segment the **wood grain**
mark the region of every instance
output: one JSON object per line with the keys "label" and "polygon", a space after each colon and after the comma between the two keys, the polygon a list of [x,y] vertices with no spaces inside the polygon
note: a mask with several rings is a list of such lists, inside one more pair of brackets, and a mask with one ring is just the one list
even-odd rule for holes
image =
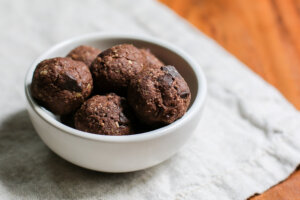
{"label": "wood grain", "polygon": [[300,0],[204,0],[160,0],[170,7],[197,27],[206,34],[214,39],[225,48],[266,80],[277,88],[288,100],[294,104],[296,108],[300,109]]}
{"label": "wood grain", "polygon": [[[203,32],[214,39],[226,49],[234,55],[267,81],[273,85],[298,109],[300,109],[300,0],[159,0],[170,7],[197,27]],[[284,181],[271,188],[262,194],[252,197],[251,200],[300,200],[300,170],[298,169],[289,177]]]}

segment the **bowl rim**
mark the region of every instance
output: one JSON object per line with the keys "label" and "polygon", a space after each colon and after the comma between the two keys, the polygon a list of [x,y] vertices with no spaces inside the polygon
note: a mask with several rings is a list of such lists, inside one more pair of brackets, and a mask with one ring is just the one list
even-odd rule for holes
{"label": "bowl rim", "polygon": [[[75,37],[65,40],[56,44],[42,54],[32,63],[25,76],[25,94],[27,102],[33,111],[44,121],[65,133],[75,136],[87,139],[105,142],[114,142],[118,143],[129,142],[143,141],[157,138],[170,133],[182,126],[192,119],[195,115],[200,114],[200,111],[204,104],[207,91],[207,85],[205,76],[199,64],[184,51],[166,41],[149,36],[142,35],[104,32],[97,32]],[[197,90],[197,94],[193,103],[184,115],[184,116],[172,123],[161,128],[146,132],[137,134],[120,136],[100,135],[81,131],[63,124],[47,114],[47,111],[35,102],[30,93],[30,86],[33,73],[36,65],[48,55],[63,47],[72,43],[85,42],[91,40],[104,40],[107,39],[119,39],[141,41],[151,43],[163,47],[179,56],[189,64],[195,75],[198,87]]]}

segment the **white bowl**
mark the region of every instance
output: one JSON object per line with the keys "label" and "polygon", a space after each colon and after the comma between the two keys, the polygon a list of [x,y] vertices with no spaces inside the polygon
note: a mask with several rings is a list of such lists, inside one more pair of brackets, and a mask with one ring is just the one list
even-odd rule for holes
{"label": "white bowl", "polygon": [[[35,129],[43,141],[50,149],[63,158],[76,165],[93,170],[107,172],[129,172],[144,169],[159,164],[174,155],[193,133],[200,119],[203,106],[206,94],[206,79],[199,65],[189,56],[184,52],[176,47],[164,41],[143,36],[137,36],[121,34],[110,34],[96,33],[70,39],[56,45],[42,55],[33,63],[28,72],[25,79],[25,91],[28,104],[27,107],[31,120]],[[143,47],[148,48],[163,61],[168,64],[175,66],[187,82],[190,88],[192,96],[191,104],[186,114],[181,118],[169,125],[152,131],[134,135],[122,136],[109,136],[92,134],[74,129],[63,124],[59,120],[59,118],[37,104],[30,94],[30,86],[34,70],[37,64],[44,59],[55,57],[63,57],[73,48],[81,44],[91,45],[103,50],[120,43],[131,43],[138,47]]]}

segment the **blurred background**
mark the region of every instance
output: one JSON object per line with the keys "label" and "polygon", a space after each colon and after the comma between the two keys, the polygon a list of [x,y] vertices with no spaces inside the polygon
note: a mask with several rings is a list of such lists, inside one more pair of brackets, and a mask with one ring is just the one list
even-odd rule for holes
{"label": "blurred background", "polygon": [[274,86],[299,110],[300,108],[300,6],[300,0],[218,0],[159,0],[165,4],[198,28],[207,35],[213,39],[243,62],[250,68]]}

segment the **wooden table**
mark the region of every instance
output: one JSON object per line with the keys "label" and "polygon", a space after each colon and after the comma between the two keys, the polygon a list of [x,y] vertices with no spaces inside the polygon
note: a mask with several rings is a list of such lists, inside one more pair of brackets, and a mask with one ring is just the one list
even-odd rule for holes
{"label": "wooden table", "polygon": [[[300,109],[300,0],[160,0],[201,30],[203,32],[214,39],[221,45],[263,78],[274,86],[298,109]],[[252,200],[291,200],[300,199],[300,170],[296,170],[288,179],[265,192],[264,194],[253,197]]]}

